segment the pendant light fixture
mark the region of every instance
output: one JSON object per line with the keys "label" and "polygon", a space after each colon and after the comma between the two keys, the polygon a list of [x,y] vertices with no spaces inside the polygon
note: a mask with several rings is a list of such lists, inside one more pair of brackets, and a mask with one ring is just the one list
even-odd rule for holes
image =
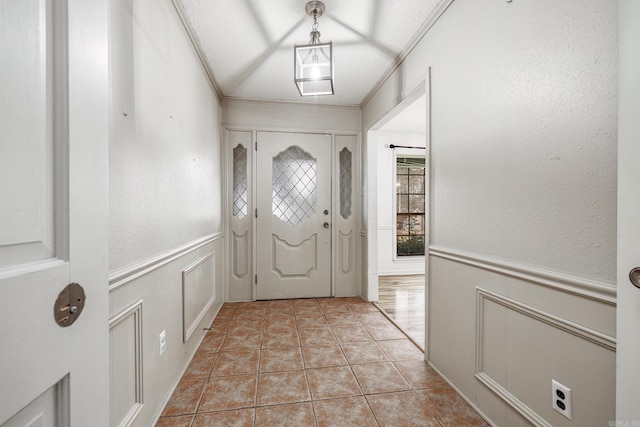
{"label": "pendant light fixture", "polygon": [[305,7],[306,13],[313,18],[312,30],[310,34],[311,39],[307,45],[294,45],[294,79],[299,92],[301,96],[326,95],[334,95],[334,71],[332,51],[332,42],[321,43],[318,28],[317,18],[323,15],[326,6],[320,1],[309,1]]}

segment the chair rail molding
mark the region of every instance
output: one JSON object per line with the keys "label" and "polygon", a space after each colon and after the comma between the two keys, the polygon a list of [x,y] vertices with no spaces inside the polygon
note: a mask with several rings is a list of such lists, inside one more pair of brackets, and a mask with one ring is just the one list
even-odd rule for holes
{"label": "chair rail molding", "polygon": [[542,268],[491,257],[482,256],[458,250],[436,246],[429,246],[429,255],[479,268],[496,273],[530,282],[534,284],[551,288],[607,304],[615,306],[617,291],[614,285],[556,272]]}
{"label": "chair rail molding", "polygon": [[208,244],[212,243],[225,236],[225,232],[218,232],[192,241],[138,262],[111,272],[109,276],[109,286],[108,288],[110,292],[117,288],[130,282],[155,270]]}

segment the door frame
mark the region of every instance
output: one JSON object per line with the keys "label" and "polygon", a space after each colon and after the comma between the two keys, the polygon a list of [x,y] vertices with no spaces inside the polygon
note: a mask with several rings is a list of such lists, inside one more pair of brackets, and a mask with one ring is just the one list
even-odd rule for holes
{"label": "door frame", "polygon": [[376,165],[378,160],[375,133],[378,129],[422,96],[426,95],[426,100],[425,164],[427,170],[425,174],[425,201],[428,205],[425,210],[425,323],[425,360],[429,360],[429,336],[428,332],[429,318],[429,298],[430,286],[429,263],[429,247],[431,243],[431,223],[433,204],[431,150],[431,69],[429,68],[423,80],[403,98],[396,103],[387,113],[364,130],[367,136],[363,149],[364,173],[366,197],[365,202],[366,207],[365,230],[366,242],[362,248],[366,261],[362,266],[364,279],[363,297],[368,301],[378,301],[378,273],[379,269],[378,256],[378,206]]}
{"label": "door frame", "polygon": [[233,253],[232,240],[233,231],[232,224],[233,168],[232,153],[234,148],[228,136],[229,132],[245,132],[251,134],[251,144],[248,148],[250,160],[247,166],[250,172],[249,193],[251,224],[250,228],[251,244],[246,255],[248,259],[250,282],[250,299],[239,301],[256,301],[257,289],[255,278],[257,271],[257,247],[256,240],[257,220],[255,216],[255,208],[257,204],[257,196],[255,190],[257,186],[257,157],[254,152],[258,132],[295,133],[331,135],[331,213],[330,217],[331,225],[331,297],[346,295],[340,286],[337,270],[338,258],[337,250],[332,249],[337,247],[338,231],[337,222],[338,218],[337,209],[339,205],[339,167],[337,167],[337,157],[342,146],[337,140],[341,137],[355,138],[355,144],[351,148],[352,156],[352,223],[354,247],[352,255],[353,263],[353,282],[356,289],[354,295],[363,296],[365,289],[361,280],[362,274],[362,252],[364,247],[365,235],[362,229],[362,199],[361,195],[362,177],[362,137],[360,132],[335,129],[320,130],[315,129],[224,124],[221,129],[224,138],[222,155],[223,163],[223,220],[225,225],[227,256],[225,267],[224,302],[231,301],[229,297],[230,278],[232,274]]}
{"label": "door frame", "polygon": [[618,145],[618,204],[617,275],[617,313],[616,332],[617,340],[616,363],[616,419],[622,424],[640,420],[640,409],[637,404],[637,383],[640,379],[640,367],[638,367],[637,352],[640,347],[640,341],[637,337],[637,322],[640,317],[640,290],[631,285],[628,274],[631,268],[640,266],[640,256],[637,244],[639,229],[636,210],[640,200],[635,194],[635,178],[638,174],[636,161],[640,150],[636,142],[640,137],[640,126],[637,121],[637,113],[640,109],[640,101],[637,96],[640,91],[638,76],[640,69],[640,59],[635,42],[640,41],[640,31],[637,26],[637,21],[640,17],[640,5],[634,0],[620,0],[619,5],[619,27],[618,31],[619,49],[619,64]]}

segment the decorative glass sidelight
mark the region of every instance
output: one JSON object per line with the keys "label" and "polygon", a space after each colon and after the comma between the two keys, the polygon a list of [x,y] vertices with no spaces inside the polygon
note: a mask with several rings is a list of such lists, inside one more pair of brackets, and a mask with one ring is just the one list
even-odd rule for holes
{"label": "decorative glass sidelight", "polygon": [[343,218],[346,219],[350,218],[352,207],[352,153],[346,148],[342,149],[339,156],[340,174],[340,213]]}
{"label": "decorative glass sidelight", "polygon": [[233,215],[241,220],[247,215],[248,197],[247,172],[247,150],[241,143],[233,149]]}
{"label": "decorative glass sidelight", "polygon": [[317,172],[316,159],[297,146],[291,146],[273,158],[272,165],[272,213],[279,219],[291,225],[297,225],[312,217],[316,213],[317,195]]}

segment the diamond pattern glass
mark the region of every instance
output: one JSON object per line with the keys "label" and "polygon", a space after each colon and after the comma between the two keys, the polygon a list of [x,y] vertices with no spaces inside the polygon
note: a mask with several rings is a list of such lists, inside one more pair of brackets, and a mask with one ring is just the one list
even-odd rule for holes
{"label": "diamond pattern glass", "polygon": [[247,150],[241,143],[233,149],[233,215],[242,220],[247,214],[248,197],[247,174]]}
{"label": "diamond pattern glass", "polygon": [[352,202],[352,153],[347,148],[343,148],[340,153],[340,157],[339,161],[340,165],[340,214],[344,219],[348,219],[351,214]]}
{"label": "diamond pattern glass", "polygon": [[291,225],[297,225],[312,217],[316,213],[317,191],[317,176],[316,159],[297,146],[291,146],[273,158],[272,167],[272,213],[279,219]]}

